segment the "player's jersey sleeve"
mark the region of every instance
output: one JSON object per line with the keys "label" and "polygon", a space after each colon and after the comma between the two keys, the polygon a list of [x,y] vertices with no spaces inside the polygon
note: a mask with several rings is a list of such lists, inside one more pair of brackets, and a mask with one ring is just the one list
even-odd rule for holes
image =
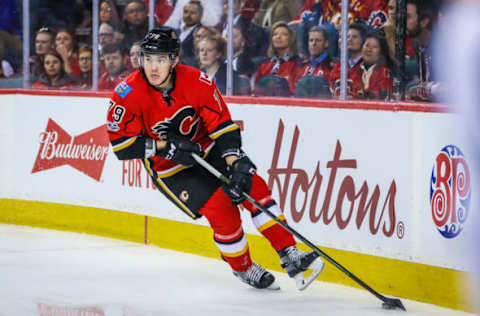
{"label": "player's jersey sleeve", "polygon": [[213,82],[203,73],[201,73],[197,83],[196,83],[199,87],[197,95],[197,104],[199,104],[198,113],[202,120],[209,134],[209,137],[215,141],[217,148],[219,148],[223,157],[233,153],[237,153],[241,146],[241,138],[239,126],[232,121],[228,108],[214,82]]}
{"label": "player's jersey sleeve", "polygon": [[122,82],[115,89],[109,102],[109,106],[107,116],[107,128],[111,144],[114,152],[119,160],[145,158],[145,141],[146,139],[143,135],[144,127],[139,109],[135,105],[133,96],[127,96],[131,91],[131,87],[126,82]]}

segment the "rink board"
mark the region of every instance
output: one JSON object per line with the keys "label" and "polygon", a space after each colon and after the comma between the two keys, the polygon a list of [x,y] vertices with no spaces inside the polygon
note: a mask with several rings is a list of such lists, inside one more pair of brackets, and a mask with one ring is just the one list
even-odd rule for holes
{"label": "rink board", "polygon": [[[290,100],[281,105],[274,99],[261,101],[268,104],[253,104],[257,99],[228,99],[232,115],[243,129],[244,148],[258,166],[259,172],[267,181],[292,226],[382,293],[404,297],[455,308],[471,310],[472,306],[460,283],[474,270],[469,253],[478,215],[472,212],[477,198],[466,185],[475,187],[473,164],[468,161],[469,153],[460,135],[455,132],[456,116],[424,105],[404,107],[371,103],[351,103]],[[77,95],[0,94],[1,114],[0,137],[3,148],[9,148],[0,159],[3,177],[0,181],[0,221],[4,222],[86,232],[141,242],[153,243],[163,247],[214,257],[219,256],[211,241],[211,232],[204,219],[194,222],[180,212],[157,192],[138,161],[119,162],[108,147],[104,126],[108,99],[99,94],[86,96]],[[465,213],[454,214],[461,219],[461,232],[453,238],[444,238],[436,225],[442,214],[433,215],[430,198],[433,191],[432,178],[439,155],[448,144],[461,150],[462,155],[452,155],[458,177],[467,174],[467,179],[450,188],[451,199],[459,200],[452,191],[468,194],[469,203]],[[278,258],[254,229],[244,211],[244,222],[254,258],[274,270],[279,270]],[[352,284],[330,265],[322,276],[323,280]]]}

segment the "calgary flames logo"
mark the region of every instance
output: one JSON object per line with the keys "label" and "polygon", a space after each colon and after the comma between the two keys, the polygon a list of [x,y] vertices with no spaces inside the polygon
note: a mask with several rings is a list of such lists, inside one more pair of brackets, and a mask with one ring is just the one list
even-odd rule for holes
{"label": "calgary flames logo", "polygon": [[158,122],[153,125],[152,129],[153,133],[157,135],[161,139],[165,137],[169,131],[176,132],[188,138],[189,139],[193,139],[197,132],[200,122],[200,118],[196,114],[194,109],[190,106],[186,106],[177,111],[173,116],[163,121]]}

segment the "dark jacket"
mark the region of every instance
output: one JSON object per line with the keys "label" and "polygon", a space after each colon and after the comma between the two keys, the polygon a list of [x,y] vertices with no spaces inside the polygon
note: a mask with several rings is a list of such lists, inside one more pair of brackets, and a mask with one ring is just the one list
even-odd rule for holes
{"label": "dark jacket", "polygon": [[62,77],[56,82],[52,85],[45,74],[43,74],[38,77],[37,77],[32,86],[32,88],[37,89],[41,89],[64,90],[68,90],[73,89],[76,84],[75,80],[67,74],[65,72]]}
{"label": "dark jacket", "polygon": [[199,22],[193,29],[190,33],[181,43],[181,49],[180,58],[182,62],[183,63],[192,66],[196,66],[196,60],[194,46],[194,38],[193,34],[196,28],[200,27],[201,25]]}
{"label": "dark jacket", "polygon": [[142,40],[148,31],[148,19],[143,24],[139,26],[135,26],[129,23],[128,21],[124,20],[121,24],[119,28],[119,32],[125,36],[121,43],[122,47],[129,50],[133,43],[137,42]]}
{"label": "dark jacket", "polygon": [[[247,79],[240,77],[236,71],[233,71],[233,95],[250,95],[250,89],[249,82]],[[215,75],[212,79],[216,84],[218,88],[222,94],[226,94],[227,80],[227,63],[222,63],[217,71]]]}

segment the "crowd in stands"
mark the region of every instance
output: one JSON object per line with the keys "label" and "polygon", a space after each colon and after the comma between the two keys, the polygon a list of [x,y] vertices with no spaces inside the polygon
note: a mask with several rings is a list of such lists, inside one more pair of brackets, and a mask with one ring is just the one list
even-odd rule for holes
{"label": "crowd in stands", "polygon": [[[326,98],[339,97],[340,79],[340,52],[341,0],[234,0],[233,57],[233,95]],[[128,75],[139,68],[139,43],[148,30],[148,1],[140,0],[101,0],[99,10],[98,47],[92,47],[92,31],[91,0],[66,1],[40,0],[32,13],[32,45],[30,61],[31,87],[37,89],[73,89],[84,90],[92,88],[92,64],[93,50],[97,50],[100,56],[98,90],[110,91]],[[347,35],[348,61],[347,96],[352,99],[387,100],[392,98],[393,89],[392,72],[395,59],[395,22],[396,0],[349,0],[349,27]],[[227,0],[156,0],[154,10],[155,26],[165,25],[175,28],[181,43],[180,63],[199,68],[215,81],[220,91],[226,93],[227,64]],[[442,90],[442,85],[436,81],[431,69],[432,59],[430,40],[439,23],[441,12],[439,1],[429,0],[406,0],[407,12],[406,37],[406,65],[407,99],[431,102]],[[22,75],[20,14],[9,14],[0,24],[0,78],[12,78]],[[15,0],[5,0],[5,10],[19,13]]]}

